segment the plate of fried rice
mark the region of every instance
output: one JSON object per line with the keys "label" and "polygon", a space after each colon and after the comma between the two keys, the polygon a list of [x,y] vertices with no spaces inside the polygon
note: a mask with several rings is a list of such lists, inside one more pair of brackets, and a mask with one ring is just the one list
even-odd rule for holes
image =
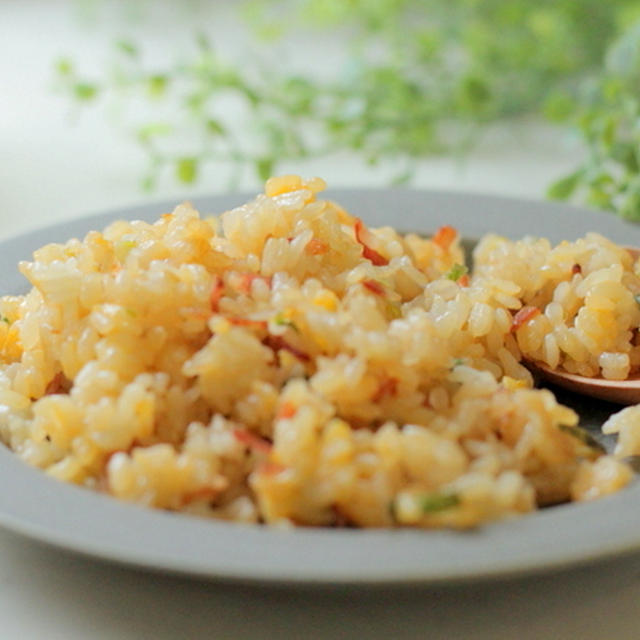
{"label": "plate of fried rice", "polygon": [[476,195],[391,189],[326,191],[323,180],[281,175],[268,180],[263,193],[215,196],[190,204],[160,203],[67,222],[0,243],[0,525],[64,549],[135,566],[214,579],[307,584],[407,584],[475,580],[560,568],[637,550],[640,546],[640,490],[630,463],[640,454],[640,407],[625,408],[543,387],[527,369],[528,361],[585,376],[621,380],[640,374],[640,265],[624,246],[640,245],[640,227],[600,213],[555,204]]}

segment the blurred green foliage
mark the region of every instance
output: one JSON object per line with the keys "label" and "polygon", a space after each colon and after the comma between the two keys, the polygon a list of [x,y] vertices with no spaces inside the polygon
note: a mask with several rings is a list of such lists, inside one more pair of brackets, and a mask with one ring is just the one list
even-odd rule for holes
{"label": "blurred green foliage", "polygon": [[[172,166],[178,180],[189,183],[196,180],[204,163],[223,162],[241,171],[250,166],[261,179],[275,171],[280,163],[343,150],[357,151],[365,161],[374,164],[383,158],[399,158],[405,162],[394,183],[409,182],[417,160],[430,154],[465,150],[473,142],[481,124],[534,113],[576,129],[585,143],[585,163],[550,187],[549,196],[562,199],[578,195],[592,205],[617,211],[626,217],[640,219],[640,3],[636,0],[408,0],[247,0],[238,9],[258,35],[275,47],[290,34],[327,35],[348,45],[339,65],[317,77],[294,72],[286,65],[265,65],[258,46],[248,63],[231,63],[214,50],[204,34],[195,38],[193,50],[187,58],[150,71],[143,63],[140,43],[123,40],[116,42],[113,61],[100,78],[90,80],[78,73],[72,60],[59,60],[56,69],[59,84],[74,101],[89,104],[116,94],[121,101],[144,100],[152,107],[174,99],[183,107],[172,121],[156,118],[135,126],[134,136],[149,156],[149,171],[144,184],[151,189],[162,167]],[[221,100],[234,100],[236,119],[223,118],[217,106]],[[189,148],[171,149],[170,139],[177,139]]]}
{"label": "blurred green foliage", "polygon": [[549,196],[565,200],[577,193],[588,205],[617,212],[622,216],[640,222],[640,22],[636,21],[607,51],[603,67],[599,75],[585,82],[572,107],[559,119],[574,122],[586,144],[587,157],[580,167],[573,173],[560,179],[549,188]]}

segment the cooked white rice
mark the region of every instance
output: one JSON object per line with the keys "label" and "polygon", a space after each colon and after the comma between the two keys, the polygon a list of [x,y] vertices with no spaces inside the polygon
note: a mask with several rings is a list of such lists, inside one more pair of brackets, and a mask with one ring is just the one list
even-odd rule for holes
{"label": "cooked white rice", "polygon": [[521,362],[523,355],[585,374],[622,378],[640,365],[636,334],[640,313],[634,297],[639,280],[627,253],[597,235],[552,249],[544,240],[515,243],[488,236],[477,249],[475,274],[465,275],[457,231],[445,226],[431,239],[400,235],[390,228],[369,229],[335,203],[317,199],[324,182],[287,176],[268,180],[264,195],[215,219],[203,219],[187,204],[151,223],[122,221],[62,245],[46,245],[19,268],[34,287],[25,295],[0,298],[0,436],[20,457],[56,478],[77,483],[138,504],[237,521],[315,525],[466,527],[564,501],[591,499],[620,489],[631,480],[631,469],[595,446],[577,426],[577,414],[557,403],[549,391],[532,389],[532,378]]}

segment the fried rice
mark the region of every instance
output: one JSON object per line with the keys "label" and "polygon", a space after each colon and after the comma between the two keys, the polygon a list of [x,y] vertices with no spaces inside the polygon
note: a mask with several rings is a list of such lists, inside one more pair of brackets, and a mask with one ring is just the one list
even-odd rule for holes
{"label": "fried rice", "polygon": [[[554,247],[541,238],[515,242],[489,235],[476,247],[473,273],[468,273],[457,230],[444,225],[430,238],[400,234],[390,227],[371,229],[336,203],[318,198],[323,180],[286,176],[269,179],[263,195],[216,218],[203,218],[187,203],[153,222],[118,221],[79,240],[45,246],[18,267],[33,287],[27,294],[0,298],[0,437],[21,459],[55,477],[140,505],[249,523],[374,527],[410,526],[466,528],[561,502],[592,499],[617,491],[632,479],[630,467],[606,453],[579,427],[576,412],[557,403],[551,391],[535,388],[523,357],[585,375],[623,379],[640,368],[638,292],[640,281],[629,253],[596,234]],[[619,455],[640,452],[640,414],[622,414],[607,427],[627,443]]]}

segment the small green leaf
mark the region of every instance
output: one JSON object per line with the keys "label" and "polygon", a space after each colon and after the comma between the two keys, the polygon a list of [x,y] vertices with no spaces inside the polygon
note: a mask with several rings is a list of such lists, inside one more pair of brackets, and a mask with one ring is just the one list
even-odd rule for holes
{"label": "small green leaf", "polygon": [[623,217],[635,221],[640,221],[640,184],[634,184],[626,190],[625,194],[619,209],[619,214]]}
{"label": "small green leaf", "polygon": [[210,41],[207,35],[204,32],[200,31],[196,34],[196,43],[198,47],[201,51],[207,52],[211,50],[212,48]]}
{"label": "small green leaf", "polygon": [[256,26],[256,32],[259,37],[267,42],[271,42],[276,40],[282,37],[285,31],[284,27],[281,25],[273,23],[269,24],[262,24]]}
{"label": "small green leaf", "polygon": [[602,130],[601,137],[601,142],[604,146],[609,153],[615,140],[618,123],[615,117],[611,116],[605,119]]}
{"label": "small green leaf", "polygon": [[263,157],[255,160],[255,169],[258,176],[262,181],[266,181],[272,175],[275,162],[273,158]]}
{"label": "small green leaf", "polygon": [[392,186],[404,186],[411,182],[415,172],[411,168],[397,174],[392,178],[391,182]]}
{"label": "small green leaf", "polygon": [[543,107],[544,115],[553,122],[565,122],[575,111],[576,107],[575,100],[566,93],[558,91],[551,94],[545,101]]}
{"label": "small green leaf", "polygon": [[161,74],[157,74],[149,77],[147,81],[147,91],[150,96],[154,98],[157,98],[161,96],[165,93],[168,83],[168,76]]}
{"label": "small green leaf", "polygon": [[137,137],[142,144],[150,142],[154,138],[171,134],[174,128],[170,124],[161,122],[153,122],[142,126],[137,131]]}
{"label": "small green leaf", "polygon": [[198,159],[194,157],[185,157],[178,159],[176,164],[175,173],[178,180],[184,183],[192,183],[196,180],[198,171]]}
{"label": "small green leaf", "polygon": [[614,209],[611,195],[607,191],[596,186],[590,186],[588,190],[587,203],[595,208],[610,210]]}
{"label": "small green leaf", "polygon": [[154,190],[156,185],[156,178],[150,175],[146,175],[141,181],[141,188],[146,192],[150,192]]}
{"label": "small green leaf", "polygon": [[490,88],[482,78],[472,75],[468,75],[462,79],[459,90],[459,100],[462,108],[471,111],[478,111],[483,109],[489,101],[491,97],[491,92]]}
{"label": "small green leaf", "polygon": [[116,49],[128,56],[133,58],[138,56],[138,50],[136,46],[129,40],[122,39],[115,42]]}
{"label": "small green leaf", "polygon": [[575,172],[556,181],[548,188],[547,197],[558,200],[566,200],[574,193],[583,175],[582,169]]}
{"label": "small green leaf", "polygon": [[619,142],[613,145],[611,152],[612,158],[624,165],[627,170],[632,173],[636,174],[640,171],[639,155],[638,157],[639,152],[637,144],[631,141],[626,142]]}
{"label": "small green leaf", "polygon": [[67,58],[61,58],[56,61],[55,65],[55,69],[58,75],[65,77],[72,76],[74,69],[73,64],[71,60]]}
{"label": "small green leaf", "polygon": [[195,114],[199,116],[198,111],[199,113],[207,100],[209,94],[206,94],[201,91],[198,91],[191,94],[187,95],[184,101],[185,106],[192,111],[197,113]]}
{"label": "small green leaf", "polygon": [[10,320],[5,316],[4,315],[0,315],[0,321],[4,322],[9,325],[10,324],[11,324]]}
{"label": "small green leaf", "polygon": [[206,129],[209,134],[214,135],[220,135],[220,136],[225,134],[225,129],[223,125],[217,120],[209,118],[206,122]]}
{"label": "small green leaf", "polygon": [[73,91],[74,95],[78,100],[83,101],[89,101],[93,99],[97,96],[98,89],[95,85],[84,82],[77,82],[73,87]]}

